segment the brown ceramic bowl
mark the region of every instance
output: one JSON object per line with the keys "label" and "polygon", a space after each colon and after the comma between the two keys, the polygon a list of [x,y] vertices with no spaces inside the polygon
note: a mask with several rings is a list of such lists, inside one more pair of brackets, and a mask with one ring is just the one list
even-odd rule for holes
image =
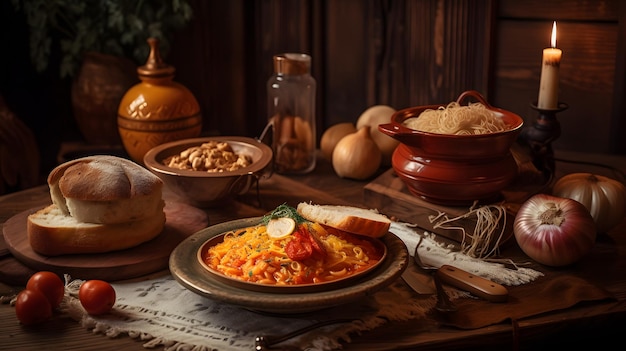
{"label": "brown ceramic bowl", "polygon": [[[273,156],[271,148],[265,144],[252,138],[233,136],[223,136],[221,137],[212,137],[185,139],[163,144],[150,149],[144,156],[144,163],[146,167],[162,179],[166,187],[187,203],[200,207],[210,207],[218,205],[228,198],[248,191],[250,187],[267,169]],[[208,172],[179,169],[166,166],[162,162],[167,158],[177,154],[191,147],[200,145],[211,140],[227,142],[232,148],[235,153],[248,155],[252,160],[252,165],[233,171],[225,172]]]}
{"label": "brown ceramic bowl", "polygon": [[398,140],[403,144],[414,150],[414,154],[424,157],[443,159],[450,159],[469,160],[478,158],[482,159],[496,157],[500,157],[509,153],[510,148],[523,127],[523,119],[517,114],[489,105],[480,94],[474,91],[467,91],[460,95],[456,102],[462,103],[465,98],[474,97],[501,118],[511,127],[504,132],[476,135],[458,135],[430,133],[412,129],[403,126],[403,122],[409,118],[417,117],[424,111],[428,109],[436,109],[446,104],[413,107],[397,111],[391,118],[391,123],[379,125],[380,131]]}
{"label": "brown ceramic bowl", "polygon": [[407,118],[417,117],[427,109],[435,109],[443,105],[418,106],[397,111],[391,118],[391,123],[378,125],[380,131],[396,139],[401,143],[396,149],[392,157],[392,165],[397,175],[403,180],[410,192],[430,202],[448,205],[465,205],[474,202],[495,199],[505,187],[511,183],[517,174],[517,166],[509,150],[521,131],[524,120],[518,115],[508,111],[490,106],[478,92],[468,91],[460,95],[457,102],[461,103],[464,99],[472,97],[484,104],[508,125],[509,129],[502,132],[478,135],[456,135],[429,133],[411,129],[402,125]]}

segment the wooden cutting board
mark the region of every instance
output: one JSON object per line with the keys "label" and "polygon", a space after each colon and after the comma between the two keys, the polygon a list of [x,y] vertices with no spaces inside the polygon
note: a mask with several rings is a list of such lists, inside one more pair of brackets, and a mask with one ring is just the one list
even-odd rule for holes
{"label": "wooden cutting board", "polygon": [[[369,207],[377,209],[388,216],[392,216],[399,221],[415,224],[428,231],[460,243],[463,239],[462,231],[455,229],[434,228],[431,218],[444,212],[450,219],[467,214],[470,210],[470,206],[447,206],[431,203],[411,193],[401,179],[397,177],[393,169],[389,169],[364,187],[364,201]],[[502,192],[502,198],[498,201],[506,207],[506,227],[505,231],[507,241],[512,235],[512,224],[519,206],[529,195],[529,189],[517,187]],[[469,216],[453,222],[455,226],[463,227],[468,233],[473,233],[476,223],[476,217]]]}
{"label": "wooden cutting board", "polygon": [[208,226],[208,216],[204,211],[182,203],[166,201],[164,210],[166,217],[165,227],[159,236],[150,241],[133,248],[107,253],[91,254],[64,255],[51,257],[43,256],[32,250],[28,241],[26,230],[28,215],[37,211],[42,207],[33,208],[20,213],[7,220],[3,227],[4,239],[7,247],[11,253],[19,262],[36,271],[41,270],[46,270],[54,272],[60,275],[69,274],[72,278],[87,279],[98,279],[113,281],[132,278],[160,271],[168,267],[170,253],[181,241],[190,235]]}

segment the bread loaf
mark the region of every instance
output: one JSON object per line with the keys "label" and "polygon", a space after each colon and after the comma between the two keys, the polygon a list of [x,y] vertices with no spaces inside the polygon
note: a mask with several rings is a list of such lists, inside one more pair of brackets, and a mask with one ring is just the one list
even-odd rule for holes
{"label": "bread loaf", "polygon": [[391,223],[390,219],[374,210],[370,210],[351,206],[325,205],[316,205],[304,202],[297,205],[297,212],[303,217],[308,220],[348,232],[355,234],[373,237],[381,237],[387,233]]}
{"label": "bread loaf", "polygon": [[165,216],[162,211],[154,217],[140,220],[113,224],[100,224],[79,222],[74,218],[62,212],[56,205],[52,204],[28,216],[27,228],[28,238],[33,251],[43,255],[54,256],[68,254],[102,253],[130,248],[153,239],[162,231],[165,221]]}
{"label": "bread loaf", "polygon": [[162,211],[162,190],[163,184],[160,178],[141,166],[129,160],[113,156],[90,156],[67,162],[53,169],[48,177],[52,201],[67,215],[74,217],[78,222],[108,224],[121,223],[150,218]]}
{"label": "bread loaf", "polygon": [[66,162],[53,169],[48,176],[48,183],[53,204],[28,216],[27,231],[29,242],[34,251],[48,256],[67,254],[90,253],[99,253],[130,248],[150,240],[159,235],[165,225],[164,202],[162,198],[163,183],[160,178],[141,166],[129,160],[113,156],[90,156]]}

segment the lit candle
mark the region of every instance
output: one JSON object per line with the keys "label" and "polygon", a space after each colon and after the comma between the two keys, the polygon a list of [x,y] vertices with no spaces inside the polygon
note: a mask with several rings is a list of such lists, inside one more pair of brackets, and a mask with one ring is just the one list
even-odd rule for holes
{"label": "lit candle", "polygon": [[541,109],[556,109],[558,106],[559,67],[562,54],[562,51],[556,47],[556,20],[553,24],[551,39],[551,47],[543,49],[542,69],[541,74],[539,94],[537,107]]}

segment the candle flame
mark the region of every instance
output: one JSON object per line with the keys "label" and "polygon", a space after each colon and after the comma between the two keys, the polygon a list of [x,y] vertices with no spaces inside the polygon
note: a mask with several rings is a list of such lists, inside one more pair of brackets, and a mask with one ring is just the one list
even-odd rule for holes
{"label": "candle flame", "polygon": [[551,35],[551,46],[552,48],[556,48],[556,36],[557,32],[556,21],[554,21]]}

